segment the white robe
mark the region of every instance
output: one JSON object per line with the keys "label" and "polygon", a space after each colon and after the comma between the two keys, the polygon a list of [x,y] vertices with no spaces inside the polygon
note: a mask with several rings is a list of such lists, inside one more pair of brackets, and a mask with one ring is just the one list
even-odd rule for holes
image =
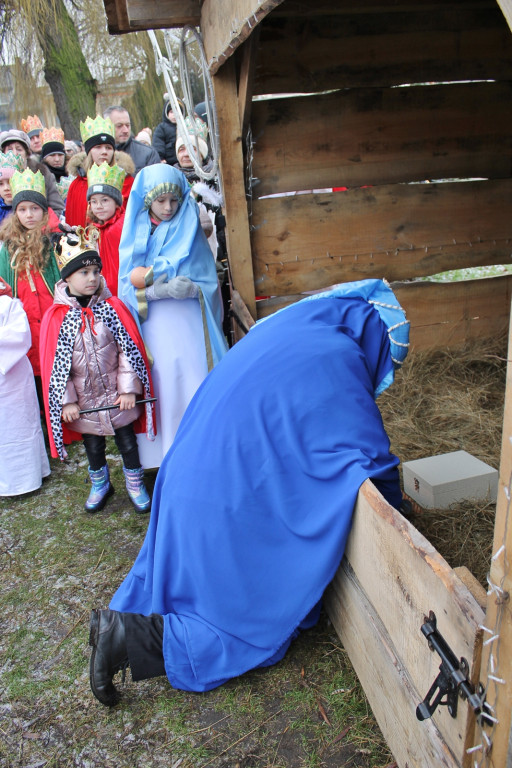
{"label": "white robe", "polygon": [[198,299],[190,299],[178,300],[170,298],[151,301],[148,306],[148,318],[141,325],[143,340],[153,361],[151,371],[156,399],[156,422],[157,434],[154,442],[150,441],[143,434],[137,435],[141,465],[145,468],[158,468],[171,445],[183,415],[191,399],[208,372],[201,309]]}
{"label": "white robe", "polygon": [[32,367],[26,355],[31,345],[31,335],[27,316],[20,301],[3,294],[0,298],[0,422],[2,426],[2,439],[0,443],[0,496],[14,496],[36,490],[42,485],[42,478],[50,474],[50,468],[41,427],[40,411],[36,391]]}

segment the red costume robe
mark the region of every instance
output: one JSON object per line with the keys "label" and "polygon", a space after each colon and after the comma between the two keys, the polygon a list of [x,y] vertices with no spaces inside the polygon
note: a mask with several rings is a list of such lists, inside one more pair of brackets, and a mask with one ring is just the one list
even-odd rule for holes
{"label": "red costume robe", "polygon": [[99,230],[100,234],[98,245],[99,254],[102,262],[102,273],[107,285],[113,296],[117,296],[118,290],[119,260],[119,246],[125,214],[124,209],[118,208],[113,217],[103,224],[95,223],[94,226]]}

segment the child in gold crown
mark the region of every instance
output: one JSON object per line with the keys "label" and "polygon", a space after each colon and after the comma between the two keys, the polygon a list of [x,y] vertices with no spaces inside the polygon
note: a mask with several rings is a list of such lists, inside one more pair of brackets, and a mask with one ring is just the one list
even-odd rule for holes
{"label": "child in gold crown", "polygon": [[31,363],[38,388],[40,382],[39,337],[41,320],[45,312],[52,304],[55,285],[59,278],[48,221],[48,206],[45,194],[45,185],[43,177],[39,171],[34,174],[30,169],[25,169],[22,173],[15,171],[10,180],[12,192],[12,215],[6,218],[0,226],[0,240],[3,244],[0,250],[0,277],[10,286],[13,296],[20,299],[28,318],[32,336],[32,344],[28,352],[28,357]]}
{"label": "child in gold crown", "polygon": [[87,218],[97,230],[99,234],[97,245],[103,266],[103,276],[112,295],[117,296],[118,288],[119,264],[119,247],[125,214],[123,206],[122,190],[126,174],[124,170],[116,165],[110,166],[105,162],[100,165],[93,165],[87,175],[88,181],[87,202],[88,200]]}
{"label": "child in gold crown", "polygon": [[123,208],[125,207],[134,178],[135,166],[130,156],[126,152],[115,151],[115,130],[111,120],[98,115],[93,119],[87,117],[85,121],[80,123],[80,130],[85,152],[80,152],[69,159],[67,166],[68,175],[75,177],[71,183],[67,194],[65,216],[68,226],[84,226],[88,223],[87,218],[87,210],[88,206],[87,193],[88,187],[87,174],[94,165],[100,165],[105,162],[110,166],[116,164],[122,168],[126,174],[122,189]]}
{"label": "child in gold crown", "polygon": [[101,274],[102,262],[94,245],[87,240],[81,228],[77,233],[62,237],[57,249],[61,278],[56,287],[54,303],[43,318],[40,348],[45,409],[52,457],[66,458],[65,443],[82,436],[89,463],[89,475],[93,485],[84,508],[91,513],[102,509],[113,490],[107,465],[105,436],[112,434],[123,459],[127,492],[137,512],[148,512],[151,501],[145,488],[135,432],[146,432],[148,439],[154,439],[152,408],[150,404],[138,405],[135,400],[153,396],[148,362],[143,343],[134,320],[119,299],[112,297]]}

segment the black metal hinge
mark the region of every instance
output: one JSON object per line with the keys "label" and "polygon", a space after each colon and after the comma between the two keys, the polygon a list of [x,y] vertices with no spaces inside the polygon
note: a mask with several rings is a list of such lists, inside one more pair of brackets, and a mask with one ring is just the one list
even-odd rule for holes
{"label": "black metal hinge", "polygon": [[440,671],[424,700],[417,706],[416,713],[417,719],[421,721],[430,718],[438,706],[447,706],[449,713],[454,719],[457,715],[457,704],[459,696],[470,704],[476,715],[485,719],[484,708],[484,689],[480,683],[477,691],[468,678],[469,666],[465,658],[458,659],[437,629],[437,623],[435,613],[430,611],[428,619],[425,615],[421,631],[427,639],[430,650],[438,653],[441,659]]}

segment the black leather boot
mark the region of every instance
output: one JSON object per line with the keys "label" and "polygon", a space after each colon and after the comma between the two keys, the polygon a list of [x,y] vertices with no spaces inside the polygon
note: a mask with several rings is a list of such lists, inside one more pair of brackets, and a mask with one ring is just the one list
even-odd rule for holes
{"label": "black leather boot", "polygon": [[122,613],[108,609],[103,610],[92,610],[91,615],[89,644],[93,647],[90,663],[90,681],[91,689],[96,698],[103,704],[110,707],[116,705],[119,700],[119,694],[113,683],[113,678],[116,673],[122,670],[124,679],[125,671],[129,664],[125,635],[125,629]]}

